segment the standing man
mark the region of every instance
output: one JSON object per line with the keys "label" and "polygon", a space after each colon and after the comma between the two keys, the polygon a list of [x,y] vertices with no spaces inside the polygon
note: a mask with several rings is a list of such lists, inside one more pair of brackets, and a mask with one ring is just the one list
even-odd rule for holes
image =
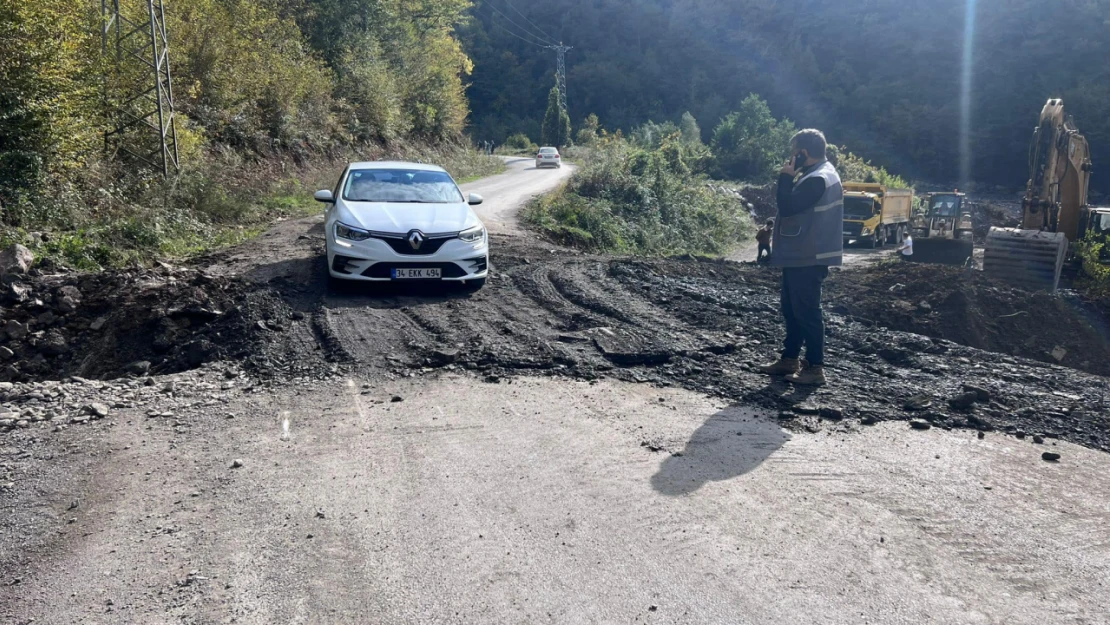
{"label": "standing man", "polygon": [[[838,173],[826,157],[826,138],[820,130],[806,129],[795,134],[791,141],[791,157],[780,171],[777,193],[778,216],[772,238],[774,251],[770,264],[783,268],[781,303],[786,332],[781,359],[761,368],[765,374],[785,376],[786,381],[799,385],[824,385],[824,327],[821,300],[822,285],[829,272],[829,267],[842,265],[843,188]],[[804,344],[806,351],[806,361],[798,361]]]}
{"label": "standing man", "polygon": [[758,246],[757,258],[757,262],[764,262],[770,259],[771,253],[771,241],[774,223],[774,219],[768,219],[764,227],[761,227],[757,232],[756,238]]}

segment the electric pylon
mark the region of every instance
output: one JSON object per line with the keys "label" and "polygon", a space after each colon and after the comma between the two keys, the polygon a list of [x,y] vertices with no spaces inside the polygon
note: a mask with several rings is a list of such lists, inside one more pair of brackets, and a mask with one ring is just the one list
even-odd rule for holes
{"label": "electric pylon", "polygon": [[109,129],[105,133],[105,148],[111,152],[122,152],[161,171],[164,176],[179,168],[179,161],[168,41],[163,0],[102,0],[102,42],[104,55],[113,55],[105,86],[106,107],[109,115]]}

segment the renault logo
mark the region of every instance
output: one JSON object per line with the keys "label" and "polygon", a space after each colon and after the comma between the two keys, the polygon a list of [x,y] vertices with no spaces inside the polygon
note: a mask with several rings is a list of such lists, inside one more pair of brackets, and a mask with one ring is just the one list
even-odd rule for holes
{"label": "renault logo", "polygon": [[419,250],[422,246],[425,240],[425,235],[418,230],[412,230],[407,237],[407,241],[413,250]]}

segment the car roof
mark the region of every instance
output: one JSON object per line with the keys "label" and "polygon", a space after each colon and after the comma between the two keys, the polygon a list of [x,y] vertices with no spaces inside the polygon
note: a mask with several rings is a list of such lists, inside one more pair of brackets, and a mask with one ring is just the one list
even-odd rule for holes
{"label": "car roof", "polygon": [[427,164],[397,161],[373,161],[369,162],[353,162],[349,164],[349,169],[403,169],[421,171],[447,172],[441,167]]}
{"label": "car roof", "polygon": [[557,148],[555,147],[549,146],[545,146],[540,148],[541,152],[543,150],[553,150],[557,151]]}

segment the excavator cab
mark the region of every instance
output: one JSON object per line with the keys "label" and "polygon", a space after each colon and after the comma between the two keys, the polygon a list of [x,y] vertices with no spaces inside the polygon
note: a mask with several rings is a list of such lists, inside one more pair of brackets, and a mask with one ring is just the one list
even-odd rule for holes
{"label": "excavator cab", "polygon": [[1084,240],[1093,240],[1104,244],[1100,254],[1099,263],[1105,265],[1110,265],[1110,207],[1099,207],[1097,208],[1089,208],[1085,219],[1080,228],[1079,239]]}

